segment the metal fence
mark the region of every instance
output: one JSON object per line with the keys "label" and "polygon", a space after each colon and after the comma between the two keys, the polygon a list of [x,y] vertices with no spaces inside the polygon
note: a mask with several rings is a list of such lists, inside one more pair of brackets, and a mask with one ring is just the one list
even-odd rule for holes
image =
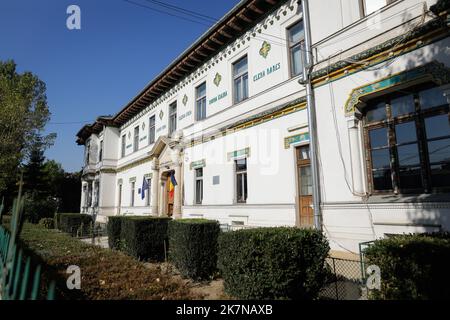
{"label": "metal fence", "polygon": [[[33,300],[42,299],[39,295],[41,286],[42,275],[40,265],[33,266],[30,257],[25,255],[23,251],[13,240],[10,233],[7,229],[0,225],[0,300]],[[55,282],[51,281],[47,289],[47,300],[53,300],[55,295]]]}
{"label": "metal fence", "polygon": [[342,300],[360,300],[365,299],[365,289],[363,285],[363,281],[361,269],[361,261],[337,258],[333,257],[326,257],[326,266],[329,271],[325,287],[322,290],[319,295],[321,299]]}

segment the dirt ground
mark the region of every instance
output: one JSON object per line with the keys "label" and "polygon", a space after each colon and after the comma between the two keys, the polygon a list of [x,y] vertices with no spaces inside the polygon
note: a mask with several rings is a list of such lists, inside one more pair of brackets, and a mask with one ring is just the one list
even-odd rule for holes
{"label": "dirt ground", "polygon": [[187,284],[191,289],[193,293],[200,296],[205,300],[229,300],[230,298],[224,292],[223,283],[223,279],[215,279],[208,281],[197,282],[190,279],[183,278],[177,270],[171,264],[167,263],[143,263],[147,268],[164,273],[170,275],[176,279],[180,280]]}

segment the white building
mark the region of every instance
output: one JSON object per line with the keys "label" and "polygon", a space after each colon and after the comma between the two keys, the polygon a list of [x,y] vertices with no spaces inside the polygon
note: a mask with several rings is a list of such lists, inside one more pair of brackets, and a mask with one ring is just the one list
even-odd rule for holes
{"label": "white building", "polygon": [[[108,216],[121,214],[150,215],[172,215],[176,217],[200,217],[219,220],[223,224],[246,226],[290,226],[310,227],[312,223],[312,188],[305,89],[302,84],[304,31],[301,6],[298,1],[243,0],[181,55],[118,113],[110,117],[99,117],[95,123],[79,130],[77,143],[85,145],[86,160],[82,180],[82,212],[97,214],[98,222],[106,222]],[[312,69],[318,128],[318,148],[323,229],[330,238],[332,249],[358,252],[358,243],[395,233],[430,231],[450,228],[450,146],[449,105],[445,97],[450,82],[448,29],[445,14],[437,17],[429,8],[437,1],[399,0],[310,0],[311,30],[315,63]],[[169,190],[172,173],[176,183],[172,194]],[[448,6],[447,1],[439,1],[438,9]],[[142,193],[145,178],[149,187]]]}

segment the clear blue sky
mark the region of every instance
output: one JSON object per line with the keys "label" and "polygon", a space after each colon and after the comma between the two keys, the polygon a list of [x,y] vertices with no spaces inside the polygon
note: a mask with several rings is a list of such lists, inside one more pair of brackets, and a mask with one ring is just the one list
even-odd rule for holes
{"label": "clear blue sky", "polygon": [[[17,64],[19,72],[31,71],[46,83],[48,101],[52,116],[46,132],[57,132],[57,141],[46,153],[46,157],[60,162],[66,171],[77,171],[81,169],[83,149],[75,144],[75,135],[85,122],[91,122],[99,115],[115,114],[150,81],[194,41],[207,30],[207,26],[193,23],[146,9],[122,0],[2,0],[0,4],[0,60],[13,59]],[[240,1],[236,0],[162,0],[162,1],[208,15],[219,18]],[[81,30],[68,30],[66,26],[67,7],[73,3],[81,8]],[[166,10],[145,0],[131,0],[161,10]]]}

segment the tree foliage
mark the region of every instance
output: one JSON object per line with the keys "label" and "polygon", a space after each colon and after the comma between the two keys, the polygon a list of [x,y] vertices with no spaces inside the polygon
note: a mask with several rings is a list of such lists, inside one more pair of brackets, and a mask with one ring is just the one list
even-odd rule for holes
{"label": "tree foliage", "polygon": [[47,101],[45,83],[36,76],[30,72],[18,73],[14,61],[8,61],[4,62],[0,61],[0,138],[1,142],[0,147],[0,193],[5,191],[10,183],[16,179],[17,168],[24,159],[31,156],[33,148],[37,144],[45,148],[53,143],[56,134],[43,135],[43,132],[46,124],[50,118],[50,113]]}

